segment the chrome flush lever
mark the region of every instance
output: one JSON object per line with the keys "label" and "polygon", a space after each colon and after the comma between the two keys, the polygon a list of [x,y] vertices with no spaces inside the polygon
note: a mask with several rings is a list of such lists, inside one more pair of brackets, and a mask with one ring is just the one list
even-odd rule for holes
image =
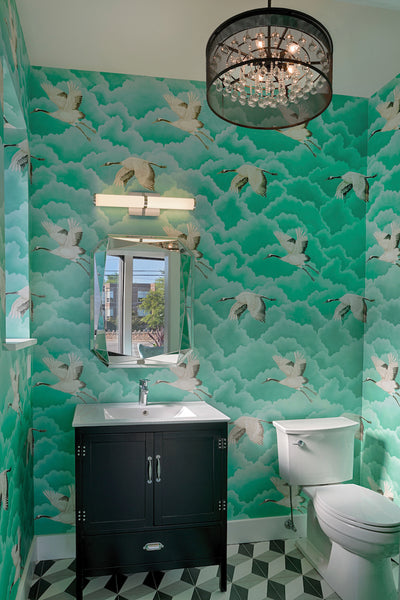
{"label": "chrome flush lever", "polygon": [[306,444],[305,443],[303,440],[299,440],[292,445],[296,445],[300,447],[301,448],[305,447]]}

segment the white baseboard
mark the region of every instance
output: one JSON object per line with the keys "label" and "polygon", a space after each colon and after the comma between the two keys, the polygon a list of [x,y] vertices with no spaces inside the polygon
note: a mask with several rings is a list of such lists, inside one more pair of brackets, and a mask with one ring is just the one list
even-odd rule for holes
{"label": "white baseboard", "polygon": [[[276,539],[295,539],[306,536],[306,514],[294,516],[296,531],[286,528],[284,524],[288,521],[288,516],[270,517],[251,519],[234,520],[228,521],[228,544],[247,543],[254,543],[260,541],[266,541]],[[33,544],[35,545],[35,561],[62,559],[75,557],[75,534],[66,534],[35,536]]]}
{"label": "white baseboard", "polygon": [[36,544],[36,561],[47,560],[53,560],[69,558],[74,558],[76,553],[75,550],[75,533],[69,533],[67,534],[63,534],[43,535],[35,536],[34,540]]}
{"label": "white baseboard", "polygon": [[262,518],[235,520],[228,521],[228,544],[247,543],[252,543],[277,539],[295,539],[306,536],[306,514],[302,514],[294,517],[294,523],[297,531],[286,528],[285,524],[288,520],[289,516],[266,517]]}

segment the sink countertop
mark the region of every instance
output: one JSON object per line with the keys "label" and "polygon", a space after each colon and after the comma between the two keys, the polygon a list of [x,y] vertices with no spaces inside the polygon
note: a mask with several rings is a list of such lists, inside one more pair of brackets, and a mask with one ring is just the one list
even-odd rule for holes
{"label": "sink countertop", "polygon": [[176,424],[210,422],[223,422],[230,421],[229,417],[204,401],[194,401],[192,402],[181,402],[158,404],[150,403],[144,406],[134,403],[116,403],[82,404],[76,405],[72,426],[79,427],[124,425],[169,424]]}

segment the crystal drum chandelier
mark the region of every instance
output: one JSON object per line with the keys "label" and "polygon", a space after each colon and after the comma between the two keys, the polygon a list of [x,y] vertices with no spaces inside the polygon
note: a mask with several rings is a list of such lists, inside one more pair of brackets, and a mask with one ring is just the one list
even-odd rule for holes
{"label": "crystal drum chandelier", "polygon": [[251,10],[235,16],[221,24],[210,37],[206,50],[206,69],[207,100],[211,110],[223,119],[236,125],[259,129],[280,129],[305,123],[322,113],[328,106],[332,97],[332,55],[333,47],[330,35],[323,25],[312,17],[299,11],[282,8],[272,8],[269,0],[268,8]]}

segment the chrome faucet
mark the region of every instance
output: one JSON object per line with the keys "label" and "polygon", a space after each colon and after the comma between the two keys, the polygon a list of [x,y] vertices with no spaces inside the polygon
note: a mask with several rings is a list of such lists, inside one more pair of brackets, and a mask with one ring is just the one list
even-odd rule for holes
{"label": "chrome faucet", "polygon": [[139,382],[139,405],[144,406],[146,406],[147,402],[147,398],[149,390],[148,387],[148,379],[140,379]]}

